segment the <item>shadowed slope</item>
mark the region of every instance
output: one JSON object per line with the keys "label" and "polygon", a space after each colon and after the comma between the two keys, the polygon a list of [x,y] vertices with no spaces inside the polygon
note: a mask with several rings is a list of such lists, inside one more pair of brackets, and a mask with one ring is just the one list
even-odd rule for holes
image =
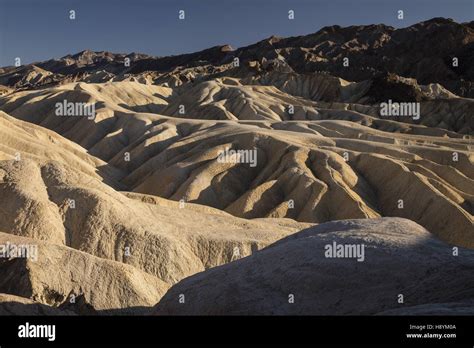
{"label": "shadowed slope", "polygon": [[[397,218],[385,218],[372,220],[351,220],[331,222],[307,229],[282,240],[249,257],[206,271],[185,279],[171,288],[154,309],[156,314],[191,315],[195,314],[214,315],[366,315],[420,305],[434,306],[438,303],[471,301],[474,297],[473,283],[470,276],[474,269],[474,251],[461,250],[459,256],[453,256],[452,248],[434,238],[423,228],[408,220]],[[339,244],[365,244],[364,258],[359,262],[354,258],[328,258],[326,245]],[[179,304],[179,294],[184,294],[187,302]],[[403,303],[399,303],[399,294],[403,295]],[[460,308],[459,313],[465,313],[466,309]]]}

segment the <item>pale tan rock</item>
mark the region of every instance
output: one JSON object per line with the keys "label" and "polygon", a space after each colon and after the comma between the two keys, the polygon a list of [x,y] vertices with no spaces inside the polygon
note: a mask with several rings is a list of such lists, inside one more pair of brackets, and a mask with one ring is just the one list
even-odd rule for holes
{"label": "pale tan rock", "polygon": [[0,237],[0,244],[5,245],[25,246],[37,248],[37,257],[0,259],[0,291],[31,299],[37,302],[56,307],[71,300],[71,295],[78,297],[83,294],[88,303],[98,310],[125,308],[148,306],[156,302],[169,286],[159,279],[133,267],[122,263],[103,259],[66,247],[8,234],[1,232]]}
{"label": "pale tan rock", "polygon": [[[455,264],[445,255],[453,246],[474,248],[474,176],[472,83],[463,69],[448,69],[439,57],[420,62],[390,38],[398,35],[418,48],[420,37],[430,37],[443,58],[472,42],[472,27],[449,20],[436,19],[398,30],[381,25],[345,28],[328,26],[316,34],[285,39],[276,37],[236,50],[227,45],[214,47],[200,52],[169,57],[84,51],[58,59],[22,66],[0,68],[0,224],[1,238],[38,243],[44,253],[37,263],[22,259],[0,260],[0,291],[22,296],[17,301],[9,295],[0,296],[8,313],[73,312],[77,314],[139,314],[160,300],[167,288],[174,286],[158,307],[160,312],[179,312],[170,296],[181,290],[191,293],[189,313],[307,314],[468,313],[472,295],[470,251]],[[329,235],[342,241],[348,238],[369,243],[376,263],[338,268],[312,253]],[[420,102],[420,119],[380,116],[380,103],[391,99]],[[57,102],[92,103],[96,110],[94,117],[56,115]],[[283,287],[297,284],[302,295],[311,299],[308,306],[281,307]],[[254,164],[223,160],[221,154],[226,150],[246,151],[256,156]],[[392,292],[401,286],[410,296],[405,309],[391,306]],[[363,63],[365,69],[345,69],[339,59],[347,54]],[[396,52],[399,61],[386,64],[396,71],[385,71],[377,61],[382,51],[384,60],[391,60],[387,52]],[[448,279],[460,290],[452,296],[438,286]],[[84,293],[73,307],[66,301],[71,291]],[[439,40],[439,33],[450,32],[451,40]],[[421,263],[420,269],[405,274],[412,264]],[[348,287],[337,277],[340,272],[350,281]],[[348,294],[358,296],[366,307],[357,304]],[[463,278],[451,279],[459,268]],[[397,66],[412,72],[404,77]],[[359,280],[352,274],[366,270]],[[312,299],[314,288],[321,298]],[[428,80],[431,71],[437,81]],[[212,300],[219,305],[210,310]],[[426,302],[421,300],[425,288]]]}

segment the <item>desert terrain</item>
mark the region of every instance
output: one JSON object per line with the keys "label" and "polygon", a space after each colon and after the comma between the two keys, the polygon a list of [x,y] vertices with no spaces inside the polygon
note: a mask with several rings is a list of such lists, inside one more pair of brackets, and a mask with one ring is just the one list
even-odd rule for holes
{"label": "desert terrain", "polygon": [[[0,247],[0,311],[0,315],[334,315],[375,315],[474,314],[474,22],[460,23],[444,18],[437,18],[399,29],[381,24],[349,27],[330,26],[308,35],[284,38],[274,36],[246,47],[217,46],[198,52],[160,58],[144,54],[83,51],[57,59],[0,68]],[[327,257],[327,245],[364,245],[365,254],[358,260],[349,256]],[[381,115],[383,103],[408,103],[419,106],[418,115]],[[58,108],[70,105],[94,105],[94,115],[58,115]],[[10,245],[35,247],[36,257],[1,254]]]}

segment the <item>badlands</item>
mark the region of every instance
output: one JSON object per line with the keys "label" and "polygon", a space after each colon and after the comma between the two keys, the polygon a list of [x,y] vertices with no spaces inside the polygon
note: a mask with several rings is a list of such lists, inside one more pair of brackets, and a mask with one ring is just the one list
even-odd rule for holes
{"label": "badlands", "polygon": [[[0,314],[63,315],[116,314],[139,315],[349,315],[474,314],[474,23],[457,23],[449,19],[437,18],[400,29],[382,25],[326,27],[311,35],[288,38],[273,37],[235,50],[227,44],[199,52],[170,57],[85,51],[58,59],[0,68],[0,245],[35,246],[39,257],[0,257]],[[364,260],[325,257],[325,247],[334,243],[364,246]],[[382,103],[419,106],[419,117],[379,114]],[[94,117],[58,115],[57,107],[70,104],[93,105]],[[233,158],[242,153],[255,155],[255,163]],[[225,151],[235,154],[222,161]]]}

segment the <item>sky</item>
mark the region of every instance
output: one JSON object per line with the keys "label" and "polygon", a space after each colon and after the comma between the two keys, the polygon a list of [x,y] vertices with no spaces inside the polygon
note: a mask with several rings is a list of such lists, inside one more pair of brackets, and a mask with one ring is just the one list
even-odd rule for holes
{"label": "sky", "polygon": [[[15,57],[20,57],[23,64],[60,57],[87,49],[120,53],[138,52],[161,56],[193,52],[218,45],[229,44],[235,48],[251,44],[274,35],[286,37],[312,33],[327,25],[339,25],[343,26],[382,23],[396,27],[404,27],[435,17],[451,18],[459,22],[474,21],[474,0],[281,0],[65,0],[0,0],[0,66],[13,65]],[[69,10],[76,10],[76,20],[69,20]],[[178,10],[185,10],[185,20],[178,20]],[[289,20],[287,14],[290,9],[295,11],[295,20]],[[397,13],[400,9],[404,11],[404,20],[397,19]]]}

